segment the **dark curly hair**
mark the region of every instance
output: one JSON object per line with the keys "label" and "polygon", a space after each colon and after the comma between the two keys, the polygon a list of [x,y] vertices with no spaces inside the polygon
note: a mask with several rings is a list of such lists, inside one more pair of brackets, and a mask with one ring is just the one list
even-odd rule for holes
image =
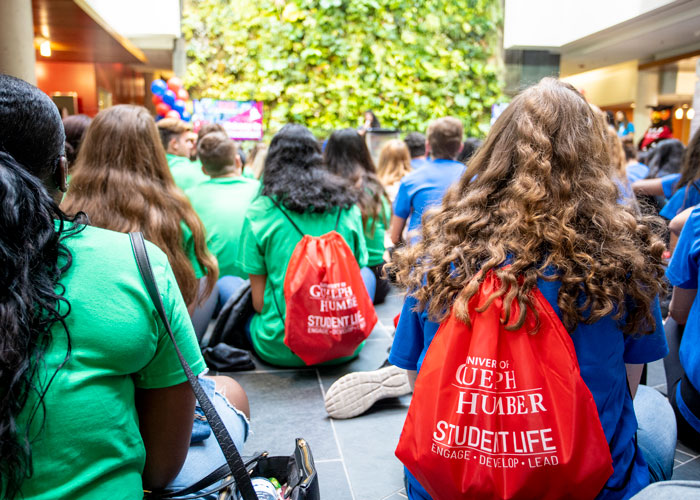
{"label": "dark curly hair", "polygon": [[[504,297],[506,328],[517,329],[523,325],[527,309],[533,311],[531,293],[539,278],[561,282],[557,301],[564,325],[570,333],[581,323],[591,324],[609,315],[620,322],[625,334],[647,334],[654,331],[653,304],[656,296],[665,290],[663,253],[666,247],[657,234],[662,226],[660,219],[641,215],[618,202],[620,194],[614,182],[603,123],[582,96],[571,86],[551,78],[546,78],[516,97],[496,122],[459,182],[448,191],[440,207],[424,215],[421,241],[395,254],[399,282],[411,291],[433,319],[442,320],[453,305],[458,318],[469,322],[468,302],[478,290],[487,272],[493,271],[503,285],[490,298]],[[511,307],[515,300],[520,308]]]}
{"label": "dark curly hair", "polygon": [[[0,458],[0,487],[4,488],[4,498],[13,498],[20,494],[22,482],[33,473],[29,432],[32,421],[43,404],[43,398],[58,371],[70,357],[70,337],[65,321],[71,308],[58,281],[71,265],[72,256],[61,240],[81,228],[63,214],[45,186],[51,186],[57,169],[61,168],[65,136],[57,108],[43,92],[24,81],[5,75],[0,75],[0,169]],[[52,338],[61,329],[68,339],[68,348],[63,362],[45,384],[35,379]],[[34,402],[31,408],[25,408],[31,398]],[[29,416],[20,420],[20,414]],[[60,329],[52,329],[58,324]]]}
{"label": "dark curly hair", "polygon": [[357,190],[353,188],[349,181],[330,173],[324,166],[320,145],[314,136],[306,127],[296,124],[286,124],[272,139],[265,162],[262,178],[262,195],[273,197],[290,210],[299,213],[311,212],[322,213],[338,207],[348,208],[358,202]]}

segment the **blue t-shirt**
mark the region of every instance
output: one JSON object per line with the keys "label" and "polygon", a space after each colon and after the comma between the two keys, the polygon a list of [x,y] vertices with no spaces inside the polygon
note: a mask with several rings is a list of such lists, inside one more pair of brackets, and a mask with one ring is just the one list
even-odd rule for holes
{"label": "blue t-shirt", "polygon": [[696,181],[695,183],[689,184],[679,189],[672,195],[667,203],[659,213],[663,217],[669,219],[673,219],[676,215],[684,210],[700,203],[700,181]]}
{"label": "blue t-shirt", "polygon": [[621,122],[618,128],[617,133],[619,137],[623,137],[630,134],[633,134],[635,130],[634,125],[630,122],[628,122],[625,126],[625,123]]}
{"label": "blue t-shirt", "polygon": [[646,178],[649,172],[649,168],[648,166],[638,162],[626,166],[626,173],[630,184],[642,179]]}
{"label": "blue t-shirt", "polygon": [[430,163],[430,160],[426,158],[413,158],[415,159],[411,159],[411,166],[413,170],[416,170]]}
{"label": "blue t-shirt", "polygon": [[393,214],[406,220],[410,217],[408,228],[409,232],[418,229],[421,225],[422,215],[427,208],[440,204],[444,195],[450,186],[459,180],[466,168],[464,164],[456,161],[444,159],[428,160],[425,165],[405,176],[401,181],[397,195],[394,202],[393,209]]}
{"label": "blue t-shirt", "polygon": [[660,178],[664,195],[668,199],[672,198],[676,185],[681,177],[680,173],[666,175]]}
{"label": "blue t-shirt", "polygon": [[[658,300],[654,303],[654,314],[656,329],[653,334],[637,338],[624,335],[619,326],[611,317],[606,317],[591,325],[580,324],[572,335],[582,378],[593,395],[604,431],[610,447],[614,471],[606,486],[620,490],[605,489],[598,495],[598,499],[627,499],[649,484],[650,479],[647,465],[641,452],[636,447],[637,423],[631,397],[628,390],[625,363],[642,364],[663,358],[668,352]],[[405,300],[389,357],[389,362],[404,369],[419,371],[429,346],[439,327],[437,323],[428,320],[426,312],[419,313],[414,311],[417,301],[409,295]],[[562,317],[557,302],[560,283],[538,280],[538,287],[559,317]],[[406,469],[409,486],[409,499],[414,500],[429,500],[430,496]],[[623,485],[628,472],[630,478],[628,483]]]}
{"label": "blue t-shirt", "polygon": [[[700,259],[700,208],[696,208],[691,213],[683,228],[667,271],[666,275],[673,286],[685,289],[698,289],[698,266]],[[700,294],[697,294],[693,303],[687,320],[680,347],[680,361],[689,379],[694,387],[700,387]]]}

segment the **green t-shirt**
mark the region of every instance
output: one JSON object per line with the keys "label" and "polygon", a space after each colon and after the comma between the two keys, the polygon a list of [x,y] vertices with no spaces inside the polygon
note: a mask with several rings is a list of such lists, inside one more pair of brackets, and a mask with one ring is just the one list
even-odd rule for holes
{"label": "green t-shirt", "polygon": [[[275,301],[284,315],[285,303],[283,287],[288,264],[292,254],[301,237],[293,226],[267,196],[260,196],[254,200],[245,217],[237,260],[238,264],[246,273],[267,276],[262,313],[254,315],[250,325],[252,341],[256,351],[262,359],[272,364],[283,366],[305,366],[305,363],[284,345],[284,318],[281,318],[275,305]],[[353,207],[342,212],[338,226],[338,233],[342,235],[361,267],[367,266],[367,250],[362,228],[362,220],[359,208]],[[338,214],[337,210],[324,213],[307,213],[301,214],[284,209],[305,235],[320,236],[334,230]],[[335,359],[332,363],[340,363],[352,357]],[[362,346],[352,356],[356,356]]]}
{"label": "green t-shirt", "polygon": [[251,168],[249,167],[244,167],[242,171],[242,176],[246,178],[257,180]]}
{"label": "green t-shirt", "polygon": [[201,164],[198,160],[193,162],[188,159],[188,158],[171,154],[166,154],[167,161],[176,184],[180,189],[184,191],[202,182],[208,181],[209,177],[201,171]]}
{"label": "green t-shirt", "polygon": [[196,256],[194,237],[192,232],[185,222],[181,220],[180,225],[183,236],[183,249],[191,263],[194,270],[195,276],[198,279],[202,278],[206,273],[199,263]]}
{"label": "green t-shirt", "polygon": [[237,176],[231,177],[212,178],[207,181],[187,190],[186,194],[203,223],[207,234],[207,245],[218,261],[220,276],[232,275],[247,279],[248,275],[236,264],[237,255],[243,222],[247,209],[259,192],[260,184],[257,180]]}
{"label": "green t-shirt", "polygon": [[364,229],[364,233],[368,252],[368,266],[374,266],[384,263],[385,241],[385,233],[387,229],[387,225],[391,216],[391,208],[387,199],[383,196],[382,201],[382,207],[375,224],[373,218],[369,217]]}
{"label": "green t-shirt", "polygon": [[[168,334],[160,322],[137,269],[128,235],[87,226],[83,231],[65,240],[73,259],[71,267],[60,280],[71,308],[67,321],[72,349],[69,360],[58,372],[45,396],[45,413],[40,410],[33,421],[31,431],[34,474],[22,484],[22,491],[26,500],[86,500],[90,499],[141,500],[143,496],[141,476],[145,459],[145,448],[140,434],[134,394],[136,388],[150,389],[167,387],[183,383],[186,379]],[[152,244],[146,243],[151,263],[167,314],[180,348],[196,374],[201,373],[205,367],[187,310],[165,254]],[[67,351],[67,339],[63,329],[56,325],[52,331],[52,339],[36,378],[45,384],[65,358]],[[25,425],[37,396],[33,392],[20,417],[20,425]],[[39,427],[45,415],[44,428]]]}

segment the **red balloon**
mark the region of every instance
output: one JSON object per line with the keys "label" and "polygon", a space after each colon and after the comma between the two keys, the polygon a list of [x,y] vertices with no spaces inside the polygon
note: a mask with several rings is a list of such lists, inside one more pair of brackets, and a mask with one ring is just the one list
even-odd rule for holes
{"label": "red balloon", "polygon": [[183,87],[182,86],[182,80],[177,77],[171,77],[167,82],[168,88],[177,94],[178,90]]}
{"label": "red balloon", "polygon": [[183,88],[181,88],[175,93],[177,94],[177,98],[181,100],[186,101],[189,99],[189,95],[188,91]]}
{"label": "red balloon", "polygon": [[158,94],[153,94],[152,96],[152,100],[153,104],[157,106],[160,103],[162,103],[162,96],[156,95]]}
{"label": "red balloon", "polygon": [[180,114],[177,111],[173,110],[169,110],[165,116],[167,118],[172,118],[180,120],[181,118]]}
{"label": "red balloon", "polygon": [[156,111],[159,116],[166,116],[169,111],[171,111],[171,107],[162,101],[161,103],[157,104],[156,107]]}

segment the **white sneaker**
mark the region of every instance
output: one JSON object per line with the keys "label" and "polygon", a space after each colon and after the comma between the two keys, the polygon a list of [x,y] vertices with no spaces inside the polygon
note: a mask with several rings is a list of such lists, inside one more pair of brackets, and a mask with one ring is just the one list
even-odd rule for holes
{"label": "white sneaker", "polygon": [[376,401],[387,398],[403,396],[412,392],[406,370],[393,366],[390,366],[373,371],[363,372],[354,372],[346,375],[334,382],[325,395],[325,407],[330,417],[337,419],[345,419],[357,416],[368,410]]}

